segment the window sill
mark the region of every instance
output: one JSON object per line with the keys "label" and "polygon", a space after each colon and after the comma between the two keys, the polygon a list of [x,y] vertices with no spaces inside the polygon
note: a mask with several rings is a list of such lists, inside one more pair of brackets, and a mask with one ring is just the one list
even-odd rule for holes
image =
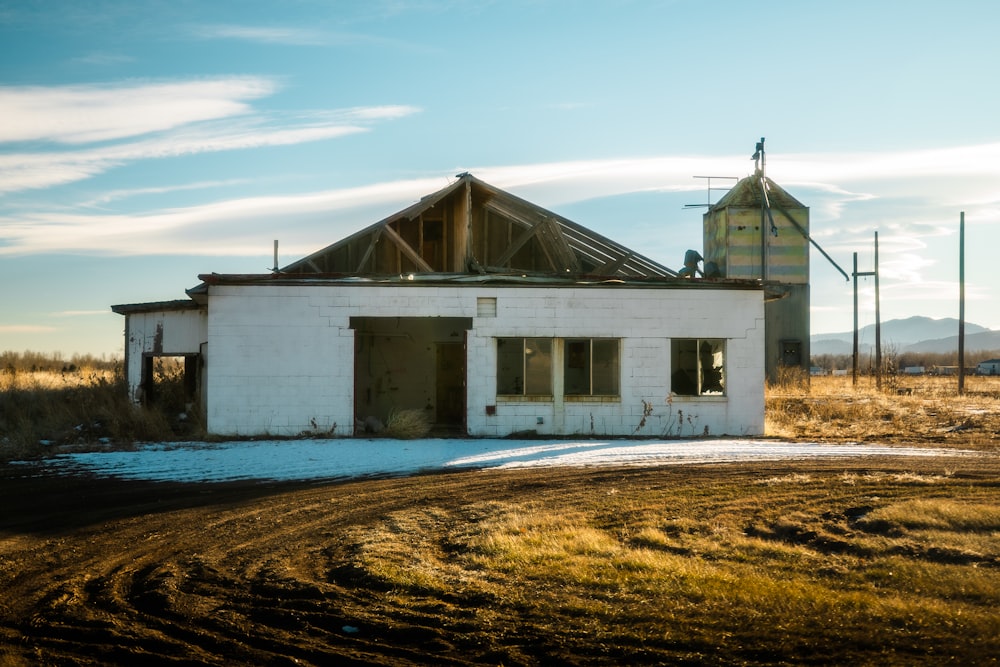
{"label": "window sill", "polygon": [[567,395],[563,397],[566,403],[621,403],[621,397],[614,395],[595,395],[591,396],[585,395]]}
{"label": "window sill", "polygon": [[496,400],[499,403],[536,403],[540,402],[549,403],[553,402],[553,395],[497,395]]}
{"label": "window sill", "polygon": [[728,401],[728,396],[724,395],[685,395],[671,394],[670,401],[675,402],[724,402]]}

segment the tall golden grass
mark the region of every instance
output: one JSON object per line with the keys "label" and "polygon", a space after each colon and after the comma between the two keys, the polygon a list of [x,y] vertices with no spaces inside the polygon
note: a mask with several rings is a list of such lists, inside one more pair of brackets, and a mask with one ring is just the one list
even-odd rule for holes
{"label": "tall golden grass", "polygon": [[589,494],[567,498],[554,491],[516,501],[483,501],[457,509],[422,505],[392,514],[373,525],[356,527],[344,538],[353,548],[353,567],[402,610],[430,608],[437,599],[459,608],[474,606],[480,627],[526,627],[537,640],[559,645],[607,646],[644,663],[642,656],[718,664],[790,664],[807,658],[829,664],[934,664],[943,655],[964,664],[977,664],[1000,652],[1000,516],[993,482],[939,471],[906,474],[844,474],[832,469],[767,476],[746,472],[717,476],[708,471],[631,484],[623,474],[620,487],[606,479]]}
{"label": "tall golden grass", "polygon": [[874,378],[862,375],[855,386],[850,376],[821,376],[766,387],[765,431],[768,437],[833,441],[881,442],[963,446],[995,450],[1000,439],[1000,377],[970,376],[965,378],[964,394],[958,394],[957,377],[929,376],[895,376],[878,387]]}
{"label": "tall golden grass", "polygon": [[128,447],[138,441],[172,440],[180,436],[205,436],[196,406],[186,404],[183,395],[182,376],[178,367],[168,361],[157,366],[157,380],[162,400],[152,406],[137,407],[130,402],[121,367],[91,367],[69,364],[56,371],[51,364],[35,370],[21,370],[13,363],[0,370],[0,461],[47,454],[66,446],[81,447]]}

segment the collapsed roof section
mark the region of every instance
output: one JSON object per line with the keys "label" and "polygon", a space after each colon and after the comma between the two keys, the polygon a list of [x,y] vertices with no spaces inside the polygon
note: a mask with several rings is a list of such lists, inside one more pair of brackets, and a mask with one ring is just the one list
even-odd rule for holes
{"label": "collapsed roof section", "polygon": [[419,273],[522,274],[624,278],[666,278],[678,276],[676,272],[613,241],[556,214],[494,187],[466,173],[459,176],[457,181],[407,208],[344,239],[280,269],[279,274],[311,274],[371,276]]}

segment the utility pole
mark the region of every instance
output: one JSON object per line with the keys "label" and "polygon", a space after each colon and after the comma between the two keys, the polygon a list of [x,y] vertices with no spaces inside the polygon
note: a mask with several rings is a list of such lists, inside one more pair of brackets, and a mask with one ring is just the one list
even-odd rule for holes
{"label": "utility pole", "polygon": [[960,247],[959,270],[960,299],[959,316],[958,351],[958,395],[964,394],[965,376],[965,357],[964,353],[965,333],[965,221],[964,212],[960,212]]}
{"label": "utility pole", "polygon": [[875,271],[863,272],[858,272],[858,256],[856,251],[853,255],[854,302],[853,354],[852,375],[852,384],[856,387],[858,375],[859,336],[858,319],[858,277],[877,276],[877,252],[876,255],[876,266]]}
{"label": "utility pole", "polygon": [[875,230],[874,243],[874,257],[875,309],[876,325],[875,334],[876,356],[876,386],[880,391],[882,387],[882,359],[881,336],[880,305],[879,272],[879,257],[878,232]]}

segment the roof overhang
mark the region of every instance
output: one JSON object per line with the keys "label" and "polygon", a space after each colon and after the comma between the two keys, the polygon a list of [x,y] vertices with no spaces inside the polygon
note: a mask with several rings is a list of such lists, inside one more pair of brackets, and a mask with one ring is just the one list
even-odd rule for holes
{"label": "roof overhang", "polygon": [[361,276],[342,274],[289,274],[281,273],[259,274],[199,274],[202,285],[189,291],[198,290],[198,294],[204,294],[213,286],[233,285],[248,286],[326,286],[334,285],[345,287],[372,286],[402,287],[419,286],[474,287],[485,285],[496,286],[547,287],[626,287],[685,290],[690,289],[735,290],[765,290],[765,285],[756,280],[680,278],[666,277],[643,277],[611,278],[604,276],[554,276],[547,274],[514,273],[510,274],[489,274],[443,273],[437,272],[376,276]]}
{"label": "roof overhang", "polygon": [[116,313],[122,315],[128,315],[153,312],[164,312],[197,310],[204,307],[192,299],[184,299],[182,300],[176,300],[128,304],[111,305],[111,310]]}

